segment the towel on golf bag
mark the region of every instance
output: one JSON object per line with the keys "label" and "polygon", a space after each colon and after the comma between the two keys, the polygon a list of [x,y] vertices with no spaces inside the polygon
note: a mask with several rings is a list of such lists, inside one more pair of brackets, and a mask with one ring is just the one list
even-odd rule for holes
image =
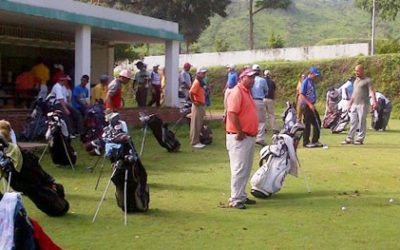
{"label": "towel on golf bag", "polygon": [[289,135],[283,134],[273,135],[273,144],[263,147],[260,151],[260,159],[259,163],[260,167],[252,177],[250,181],[252,188],[251,192],[253,196],[260,198],[267,198],[281,189],[283,185],[285,178],[288,173],[296,177],[297,177],[298,167],[296,154],[293,140]]}
{"label": "towel on golf bag", "polygon": [[163,123],[163,121],[157,115],[153,114],[148,116],[147,120],[145,121],[152,131],[155,137],[160,145],[168,150],[168,152],[175,152],[179,151],[180,146],[180,142],[177,139],[174,133],[168,128],[168,124]]}
{"label": "towel on golf bag", "polygon": [[212,142],[213,137],[212,136],[212,132],[211,128],[206,125],[203,125],[200,131],[200,135],[199,137],[200,143],[207,145],[211,144]]}
{"label": "towel on golf bag", "polygon": [[[116,187],[116,192],[115,194],[118,206],[124,211],[124,201],[125,179],[127,184],[126,193],[127,212],[143,212],[148,211],[150,199],[149,187],[147,183],[147,173],[128,135],[121,133],[112,140],[112,142],[106,143],[106,154],[111,160],[115,172],[111,179]],[[113,144],[110,146],[107,144]],[[120,145],[119,147],[115,145]]]}
{"label": "towel on golf bag", "polygon": [[0,157],[0,166],[7,180],[11,173],[11,181],[10,186],[16,191],[20,192],[29,197],[38,208],[49,216],[62,216],[69,210],[69,204],[65,197],[64,189],[63,185],[55,182],[54,178],[44,171],[38,161],[38,159],[33,153],[20,148],[23,159],[22,166],[19,172],[16,170],[10,158],[6,156]]}
{"label": "towel on golf bag", "polygon": [[66,124],[62,117],[62,111],[57,111],[48,113],[48,128],[46,134],[46,138],[49,144],[49,149],[52,160],[54,164],[64,165],[70,165],[69,158],[74,166],[75,162],[76,164],[77,155],[76,151],[73,149]]}

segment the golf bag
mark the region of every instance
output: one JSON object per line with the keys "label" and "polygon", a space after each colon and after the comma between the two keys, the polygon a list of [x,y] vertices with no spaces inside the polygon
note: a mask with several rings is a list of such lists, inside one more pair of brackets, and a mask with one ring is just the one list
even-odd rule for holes
{"label": "golf bag", "polygon": [[[260,168],[255,172],[250,181],[252,187],[251,192],[252,195],[258,198],[267,198],[281,190],[286,177],[288,173],[296,177],[298,168],[294,139],[289,134],[278,134],[272,136],[272,145],[267,145],[260,150],[260,159],[259,164]],[[294,126],[290,133],[297,138],[297,134],[302,132],[304,128],[302,127]]]}
{"label": "golf bag", "polygon": [[133,144],[129,135],[121,132],[121,133],[110,136],[105,138],[106,144],[105,155],[110,158],[114,172],[114,175],[110,178],[116,187],[116,192],[115,194],[118,206],[124,211],[125,197],[125,184],[126,186],[126,202],[127,212],[143,212],[148,211],[150,199],[149,187],[147,183],[147,174],[145,169]]}
{"label": "golf bag", "polygon": [[31,152],[18,148],[14,150],[20,150],[22,157],[22,165],[20,170],[16,169],[10,157],[5,154],[5,148],[13,145],[6,143],[3,139],[0,143],[0,167],[7,181],[10,176],[10,186],[16,191],[21,192],[30,198],[35,205],[43,212],[50,216],[63,216],[69,209],[69,204],[65,197],[64,189],[63,185],[55,182],[54,178],[44,171],[38,161],[38,158]]}
{"label": "golf bag", "polygon": [[302,137],[304,128],[304,125],[300,123],[297,123],[297,113],[295,104],[289,103],[291,102],[286,102],[286,108],[282,115],[284,124],[283,128],[280,132],[280,134],[285,134],[291,136],[293,139],[294,147],[296,151],[298,146],[298,145]]}
{"label": "golf bag", "polygon": [[328,90],[326,100],[326,108],[325,113],[322,124],[323,128],[330,128],[332,133],[340,133],[345,130],[350,120],[348,110],[342,109],[339,108],[339,103],[341,102],[340,98],[341,98],[339,91],[333,88]]}
{"label": "golf bag", "polygon": [[158,116],[154,114],[146,116],[142,113],[139,118],[145,126],[149,126],[153,133],[153,134],[160,145],[168,150],[168,152],[175,152],[179,151],[180,145],[180,143],[175,136],[175,134],[168,128],[168,124],[163,123],[163,121]]}
{"label": "golf bag", "polygon": [[330,128],[336,124],[340,114],[338,108],[338,104],[340,100],[340,93],[334,88],[332,88],[328,90],[326,97],[326,107],[324,116],[322,124],[323,128]]}
{"label": "golf bag", "polygon": [[25,124],[19,138],[20,141],[32,141],[36,139],[44,138],[46,131],[46,119],[47,107],[45,102],[40,99],[36,101],[35,101],[32,112],[31,113],[29,117],[27,117]]}
{"label": "golf bag", "polygon": [[62,118],[62,112],[58,110],[47,114],[48,119],[47,123],[48,127],[46,134],[46,138],[49,144],[49,149],[53,163],[61,165],[70,165],[69,159],[71,160],[71,164],[75,165],[77,157],[77,153],[73,148],[71,144],[71,140],[69,136],[68,130],[65,122]]}
{"label": "golf bag", "polygon": [[206,125],[203,125],[200,131],[200,135],[199,137],[200,143],[207,145],[211,144],[212,142],[213,137],[212,136],[212,131],[210,127]]}
{"label": "golf bag", "polygon": [[83,125],[84,123],[84,132],[81,136],[80,138],[82,143],[86,143],[94,140],[101,137],[101,136],[103,132],[103,128],[106,126],[104,110],[104,105],[101,103],[96,103],[87,110],[84,120]]}

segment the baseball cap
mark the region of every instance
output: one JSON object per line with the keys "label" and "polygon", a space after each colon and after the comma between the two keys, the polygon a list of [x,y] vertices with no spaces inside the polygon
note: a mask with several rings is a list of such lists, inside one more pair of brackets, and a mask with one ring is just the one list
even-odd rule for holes
{"label": "baseball cap", "polygon": [[202,73],[207,72],[207,68],[203,67],[199,67],[196,72],[197,73]]}
{"label": "baseball cap", "polygon": [[243,78],[245,76],[252,76],[256,74],[257,72],[252,69],[248,69],[244,70],[240,75],[239,78]]}
{"label": "baseball cap", "polygon": [[226,66],[227,68],[231,69],[235,69],[236,67],[236,65],[234,64],[230,64]]}
{"label": "baseball cap", "polygon": [[101,74],[100,81],[108,81],[109,80],[109,76],[107,74],[103,74],[102,76]]}
{"label": "baseball cap", "polygon": [[270,70],[265,70],[264,73],[265,77],[266,76],[270,74]]}
{"label": "baseball cap", "polygon": [[122,70],[119,74],[119,76],[125,77],[126,78],[131,79],[131,72],[129,70],[126,69]]}
{"label": "baseball cap", "polygon": [[321,74],[318,68],[314,66],[312,66],[309,70],[309,72],[315,74],[317,76],[321,76]]}
{"label": "baseball cap", "polygon": [[192,65],[190,63],[186,62],[183,66],[185,68],[190,68]]}
{"label": "baseball cap", "polygon": [[69,80],[70,82],[71,79],[69,75],[64,75],[59,78],[61,80]]}
{"label": "baseball cap", "polygon": [[260,71],[260,66],[258,64],[254,64],[252,67],[252,70]]}

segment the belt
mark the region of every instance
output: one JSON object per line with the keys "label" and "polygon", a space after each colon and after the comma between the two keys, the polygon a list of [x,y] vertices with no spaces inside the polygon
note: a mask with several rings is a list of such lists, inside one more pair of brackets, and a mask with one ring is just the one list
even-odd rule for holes
{"label": "belt", "polygon": [[[247,136],[250,137],[255,137],[255,135],[251,135],[247,133],[243,133]],[[226,132],[226,134],[238,134],[235,132]]]}
{"label": "belt", "polygon": [[253,100],[263,100],[263,98],[253,98]]}

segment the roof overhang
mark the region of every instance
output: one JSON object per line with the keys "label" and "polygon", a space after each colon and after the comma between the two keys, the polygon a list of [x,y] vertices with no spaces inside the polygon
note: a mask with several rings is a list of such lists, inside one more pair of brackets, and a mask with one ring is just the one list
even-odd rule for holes
{"label": "roof overhang", "polygon": [[91,27],[92,37],[93,42],[97,44],[130,43],[163,43],[168,40],[173,40],[182,41],[183,37],[179,32],[179,27],[177,23],[134,14],[127,12],[102,7],[70,0],[57,1],[51,0],[0,0],[0,36],[9,40],[18,39],[35,40],[46,40],[56,42],[74,42],[76,29],[83,24]]}

